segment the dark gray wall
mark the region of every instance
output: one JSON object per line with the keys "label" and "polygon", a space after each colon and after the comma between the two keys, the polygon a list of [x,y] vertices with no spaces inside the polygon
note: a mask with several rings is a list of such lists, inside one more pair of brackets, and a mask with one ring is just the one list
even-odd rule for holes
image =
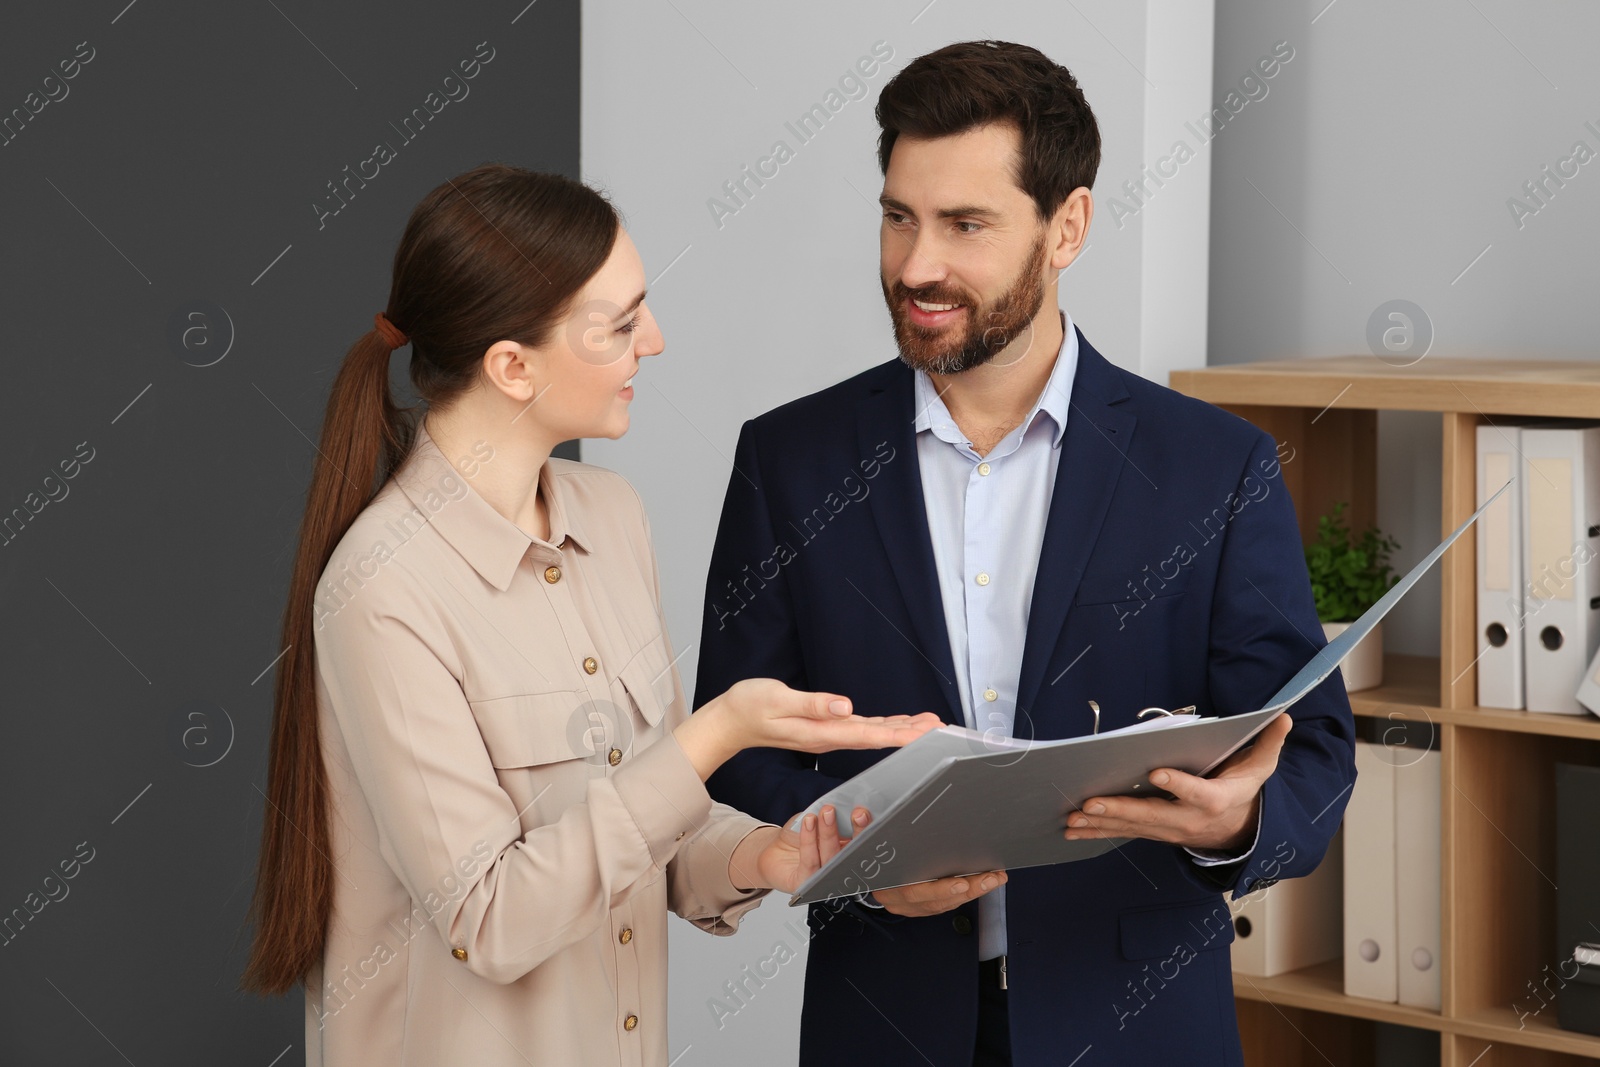
{"label": "dark gray wall", "polygon": [[[393,246],[414,203],[442,180],[490,158],[578,176],[579,4],[574,0],[500,4],[347,3],[332,7],[291,0],[225,5],[115,1],[16,7],[0,37],[0,118],[22,111],[0,130],[0,219],[7,267],[0,302],[6,404],[0,427],[0,517],[35,508],[0,534],[4,740],[0,745],[0,920],[0,1056],[0,1063],[297,1065],[304,1054],[301,997],[267,1002],[237,992],[263,799],[272,682],[286,582],[326,394],[345,351],[385,304]],[[382,140],[396,153],[336,214],[318,218],[331,182],[360,167]],[[407,139],[395,127],[434,92],[446,103]],[[467,81],[457,65],[492,54]],[[396,358],[395,383],[404,388],[406,349]]]}

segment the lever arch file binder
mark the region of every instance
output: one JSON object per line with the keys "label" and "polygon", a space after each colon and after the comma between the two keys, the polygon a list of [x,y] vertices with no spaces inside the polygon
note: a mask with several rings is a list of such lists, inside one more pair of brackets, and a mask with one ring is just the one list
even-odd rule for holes
{"label": "lever arch file binder", "polygon": [[[806,811],[815,814],[827,803],[846,813],[858,804],[872,812],[873,820],[799,888],[790,905],[805,904],[949,876],[1088,859],[1114,848],[1122,839],[1065,840],[1065,816],[1091,796],[1164,795],[1147,781],[1154,767],[1171,767],[1201,776],[1209,773],[1328,676],[1446,550],[1507,489],[1503,486],[1357,620],[1321,649],[1259,710],[1221,717],[1177,715],[1145,721],[1107,733],[1041,742],[998,738],[953,726],[931,731],[818,799]],[[841,834],[851,831],[849,818],[839,820]]]}
{"label": "lever arch file binder", "polygon": [[1584,715],[1576,695],[1600,640],[1600,537],[1600,425],[1584,424],[1525,428],[1521,434],[1524,495],[1523,540],[1524,571],[1523,628],[1526,710]]}
{"label": "lever arch file binder", "polygon": [[1438,1011],[1441,1007],[1442,792],[1442,756],[1437,749],[1401,755],[1394,769],[1395,865],[1395,962],[1398,973],[1398,1001],[1402,1004]]}
{"label": "lever arch file binder", "polygon": [[[1511,488],[1485,512],[1476,529],[1477,565],[1477,702],[1478,706],[1518,710],[1524,708],[1524,650],[1520,622],[1522,611],[1522,482],[1517,478]],[[1520,455],[1520,429],[1517,425],[1485,424],[1476,429],[1477,503],[1482,504],[1496,489],[1514,479]]]}
{"label": "lever arch file binder", "polygon": [[1396,933],[1395,768],[1382,745],[1358,740],[1355,754],[1357,779],[1344,815],[1344,991],[1347,995],[1393,1003],[1398,1001],[1398,969],[1396,963]]}

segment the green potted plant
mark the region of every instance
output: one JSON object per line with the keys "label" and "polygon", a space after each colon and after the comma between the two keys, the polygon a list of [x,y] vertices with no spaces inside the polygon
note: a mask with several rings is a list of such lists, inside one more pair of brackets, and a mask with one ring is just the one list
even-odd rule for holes
{"label": "green potted plant", "polygon": [[[1399,579],[1389,566],[1389,554],[1400,545],[1373,526],[1354,540],[1342,516],[1348,502],[1340,502],[1318,520],[1317,538],[1305,548],[1305,557],[1318,616],[1330,641],[1379,600]],[[1381,622],[1341,661],[1341,672],[1349,692],[1380,686],[1383,674],[1382,626]]]}

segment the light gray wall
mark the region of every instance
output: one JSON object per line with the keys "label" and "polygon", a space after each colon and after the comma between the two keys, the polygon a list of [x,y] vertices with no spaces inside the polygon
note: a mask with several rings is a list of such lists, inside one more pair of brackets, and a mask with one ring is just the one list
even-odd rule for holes
{"label": "light gray wall", "polygon": [[[1164,151],[1210,103],[1211,5],[1187,0],[973,3],[945,0],[863,5],[842,0],[755,9],[732,0],[640,6],[584,4],[582,177],[611,191],[645,260],[651,304],[668,341],[664,354],[641,365],[629,434],[618,441],[584,441],[583,459],[621,471],[635,483],[649,508],[672,636],[686,686],[692,687],[706,569],[739,427],[748,418],[893,357],[895,351],[877,278],[880,176],[872,106],[887,79],[914,57],[960,39],[995,38],[1031,43],[1076,73],[1099,122],[1104,150],[1096,193],[1140,180],[1152,144]],[[1164,381],[1167,369],[1204,364],[1210,155],[1203,151],[1120,220],[1100,205],[1083,255],[1062,277],[1060,300],[1098,349],[1119,364]],[[787,963],[743,1005],[725,997],[724,983],[741,979],[741,968],[806,947],[802,911],[773,898],[749,917],[739,936],[713,940],[681,923],[672,928],[671,1053],[682,1067],[795,1061],[804,959]],[[804,145],[787,129],[879,43],[894,57]],[[721,186],[769,154],[780,139],[795,152],[734,214],[717,217],[706,201],[727,198]],[[717,1019],[711,1000],[718,997],[738,1013]]]}
{"label": "light gray wall", "polygon": [[[1599,354],[1595,293],[1600,290],[1600,157],[1580,166],[1539,205],[1522,189],[1572,154],[1576,141],[1600,156],[1600,71],[1592,61],[1592,43],[1600,38],[1600,8],[1590,5],[1472,0],[1468,3],[1317,0],[1288,6],[1263,0],[1217,0],[1215,46],[1216,92],[1254,61],[1264,40],[1289,40],[1297,52],[1264,100],[1249,105],[1216,141],[1212,178],[1209,362],[1216,364],[1369,351],[1368,323],[1379,306],[1398,298],[1421,307],[1434,339],[1424,356],[1420,344],[1395,363],[1465,357],[1593,359]],[[1414,413],[1381,414],[1378,524],[1403,544],[1396,560],[1402,573],[1441,538],[1438,417]],[[1386,639],[1395,651],[1435,656],[1438,651],[1438,571],[1385,621]],[[1513,197],[1538,211],[1516,217]]]}

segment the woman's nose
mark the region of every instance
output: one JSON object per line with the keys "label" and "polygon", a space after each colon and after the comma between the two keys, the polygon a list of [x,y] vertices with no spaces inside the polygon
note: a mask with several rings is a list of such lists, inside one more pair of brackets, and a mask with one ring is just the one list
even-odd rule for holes
{"label": "woman's nose", "polygon": [[638,341],[635,351],[636,356],[654,356],[664,350],[665,343],[663,334],[653,314],[642,307],[644,314],[644,320],[641,324]]}

